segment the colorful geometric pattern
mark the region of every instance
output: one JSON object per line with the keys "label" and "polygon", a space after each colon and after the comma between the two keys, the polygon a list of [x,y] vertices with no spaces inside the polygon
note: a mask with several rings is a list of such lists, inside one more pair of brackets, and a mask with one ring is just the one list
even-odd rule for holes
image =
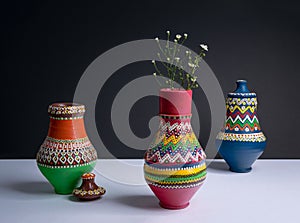
{"label": "colorful geometric pattern", "polygon": [[54,103],[48,107],[48,113],[50,117],[50,118],[60,120],[70,120],[83,118],[83,116],[85,112],[85,106],[83,105],[78,104],[74,103]]}
{"label": "colorful geometric pattern", "polygon": [[60,104],[53,104],[48,107],[48,113],[51,115],[57,116],[58,115],[62,116],[63,115],[71,115],[80,113],[81,114],[85,113],[85,106],[83,105],[79,105],[75,104],[68,106],[60,106]]}
{"label": "colorful geometric pattern", "polygon": [[260,124],[256,114],[257,106],[257,99],[255,93],[229,93],[226,102],[226,106],[227,110],[226,117],[226,121],[224,129],[217,135],[217,139],[224,140],[232,141],[251,142],[262,142],[266,141],[266,137],[264,135],[261,131]]}
{"label": "colorful geometric pattern", "polygon": [[73,193],[76,195],[84,196],[87,195],[101,195],[105,194],[106,191],[103,187],[99,187],[99,188],[92,190],[75,189],[74,188]]}
{"label": "colorful geometric pattern", "polygon": [[65,140],[55,139],[48,136],[43,143],[37,155],[37,161],[38,165],[54,168],[64,168],[75,167],[85,165],[97,160],[97,153],[96,151],[87,137],[73,140]]}
{"label": "colorful geometric pattern", "polygon": [[229,133],[219,132],[216,138],[219,140],[233,141],[248,142],[262,142],[266,141],[266,138],[262,132],[258,133],[243,134]]}
{"label": "colorful geometric pattern", "polygon": [[206,177],[206,169],[205,160],[199,163],[192,166],[183,166],[179,168],[167,168],[159,167],[161,168],[151,166],[146,163],[144,167],[145,178],[148,184],[151,184],[158,187],[169,188],[186,188],[193,187],[201,185],[204,181]]}
{"label": "colorful geometric pattern", "polygon": [[205,154],[202,149],[191,127],[189,119],[183,123],[180,119],[172,122],[168,121],[166,123],[165,119],[161,119],[159,129],[154,141],[150,146],[146,154],[145,158],[146,162],[153,163],[171,164],[173,163],[177,164],[180,163],[195,162],[199,162],[205,159]]}
{"label": "colorful geometric pattern", "polygon": [[145,155],[145,163],[144,168],[145,178],[148,184],[159,187],[172,189],[177,188],[186,188],[195,187],[201,185],[205,179],[206,175],[206,169],[205,160],[206,156],[199,143],[198,140],[193,131],[190,122],[190,117],[184,117],[184,119],[176,119],[163,116],[160,121],[159,130],[153,142]]}

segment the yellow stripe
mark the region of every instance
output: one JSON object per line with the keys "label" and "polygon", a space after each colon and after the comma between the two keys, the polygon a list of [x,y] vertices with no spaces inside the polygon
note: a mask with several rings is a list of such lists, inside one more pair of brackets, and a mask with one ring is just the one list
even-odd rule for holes
{"label": "yellow stripe", "polygon": [[175,146],[181,139],[183,142],[184,143],[186,143],[186,141],[193,142],[196,140],[196,137],[194,133],[190,133],[186,134],[184,137],[181,135],[179,135],[176,139],[175,135],[172,135],[168,138],[164,137],[163,139],[163,143],[165,147],[168,143],[172,142]]}
{"label": "yellow stripe", "polygon": [[165,175],[189,175],[194,174],[203,170],[206,169],[206,165],[205,163],[199,167],[195,168],[188,168],[181,170],[173,170],[157,169],[149,166],[145,164],[144,166],[144,170],[148,173],[158,175],[162,174]]}
{"label": "yellow stripe", "polygon": [[236,111],[234,110],[238,109],[241,113],[245,113],[248,109],[249,110],[253,113],[255,110],[255,106],[248,106],[244,108],[246,109],[241,109],[241,107],[236,105],[236,107],[235,105],[232,109],[231,106],[227,106],[229,105],[225,106],[228,107],[226,108],[230,110],[230,112]]}

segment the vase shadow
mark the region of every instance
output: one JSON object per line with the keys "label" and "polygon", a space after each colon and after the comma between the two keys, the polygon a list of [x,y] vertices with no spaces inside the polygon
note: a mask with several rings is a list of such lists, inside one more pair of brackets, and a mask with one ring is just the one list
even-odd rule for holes
{"label": "vase shadow", "polygon": [[136,208],[143,209],[151,210],[157,209],[161,209],[161,207],[159,205],[159,200],[153,195],[128,195],[124,196],[120,196],[115,200],[121,204],[129,206]]}
{"label": "vase shadow", "polygon": [[226,163],[225,161],[221,160],[213,160],[208,166],[208,168],[207,166],[208,171],[216,173],[228,173],[226,174],[230,173],[229,167]]}
{"label": "vase shadow", "polygon": [[54,191],[52,187],[49,183],[36,181],[37,182],[16,182],[9,185],[7,186],[11,189],[22,193],[29,194],[41,194],[39,195],[45,194],[43,195],[50,194],[54,194]]}
{"label": "vase shadow", "polygon": [[68,195],[70,196],[67,196],[67,200],[74,202],[89,203],[96,202],[102,199],[102,197],[96,199],[90,200],[81,200],[76,197],[72,195]]}

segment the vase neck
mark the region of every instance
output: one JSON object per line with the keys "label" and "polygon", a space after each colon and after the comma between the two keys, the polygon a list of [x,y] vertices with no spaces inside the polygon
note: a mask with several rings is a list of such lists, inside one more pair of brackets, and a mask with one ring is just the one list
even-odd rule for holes
{"label": "vase neck", "polygon": [[84,121],[83,117],[85,110],[85,106],[80,104],[69,102],[63,103],[55,103],[50,105],[48,109],[48,113],[50,117],[50,121],[48,133],[48,137],[59,139],[74,139],[87,137],[84,125]]}
{"label": "vase neck", "polygon": [[235,89],[234,93],[250,93],[250,92],[247,86],[247,81],[245,80],[237,80],[236,83],[236,91]]}
{"label": "vase neck", "polygon": [[87,137],[87,136],[84,125],[84,120],[83,118],[70,120],[59,120],[51,118],[50,117],[50,122],[48,132],[48,137],[49,137],[57,139],[72,139],[83,138]]}
{"label": "vase neck", "polygon": [[185,90],[161,89],[159,95],[159,111],[160,115],[164,116],[186,116],[191,115],[192,90]]}

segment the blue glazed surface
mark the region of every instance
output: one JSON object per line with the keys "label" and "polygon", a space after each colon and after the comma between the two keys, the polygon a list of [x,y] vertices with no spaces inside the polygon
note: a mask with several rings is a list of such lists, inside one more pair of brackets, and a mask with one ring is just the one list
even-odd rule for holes
{"label": "blue glazed surface", "polygon": [[221,144],[219,151],[220,155],[222,156],[229,166],[231,171],[235,172],[244,173],[251,171],[251,167],[254,162],[261,156],[266,146],[266,142],[245,142],[219,141],[219,143],[217,139],[217,144]]}
{"label": "blue glazed surface", "polygon": [[235,83],[237,83],[237,87],[235,91],[233,92],[236,93],[250,93],[250,92],[247,86],[247,81],[245,80],[239,80]]}
{"label": "blue glazed surface", "polygon": [[231,93],[229,93],[226,102],[227,109],[225,126],[217,136],[216,145],[219,149],[219,153],[224,159],[230,167],[230,171],[242,173],[251,171],[251,166],[262,154],[266,146],[266,139],[261,130],[260,124],[257,115],[257,101],[256,94],[250,92],[247,86],[247,81],[243,80],[236,81],[237,87],[235,91]]}

